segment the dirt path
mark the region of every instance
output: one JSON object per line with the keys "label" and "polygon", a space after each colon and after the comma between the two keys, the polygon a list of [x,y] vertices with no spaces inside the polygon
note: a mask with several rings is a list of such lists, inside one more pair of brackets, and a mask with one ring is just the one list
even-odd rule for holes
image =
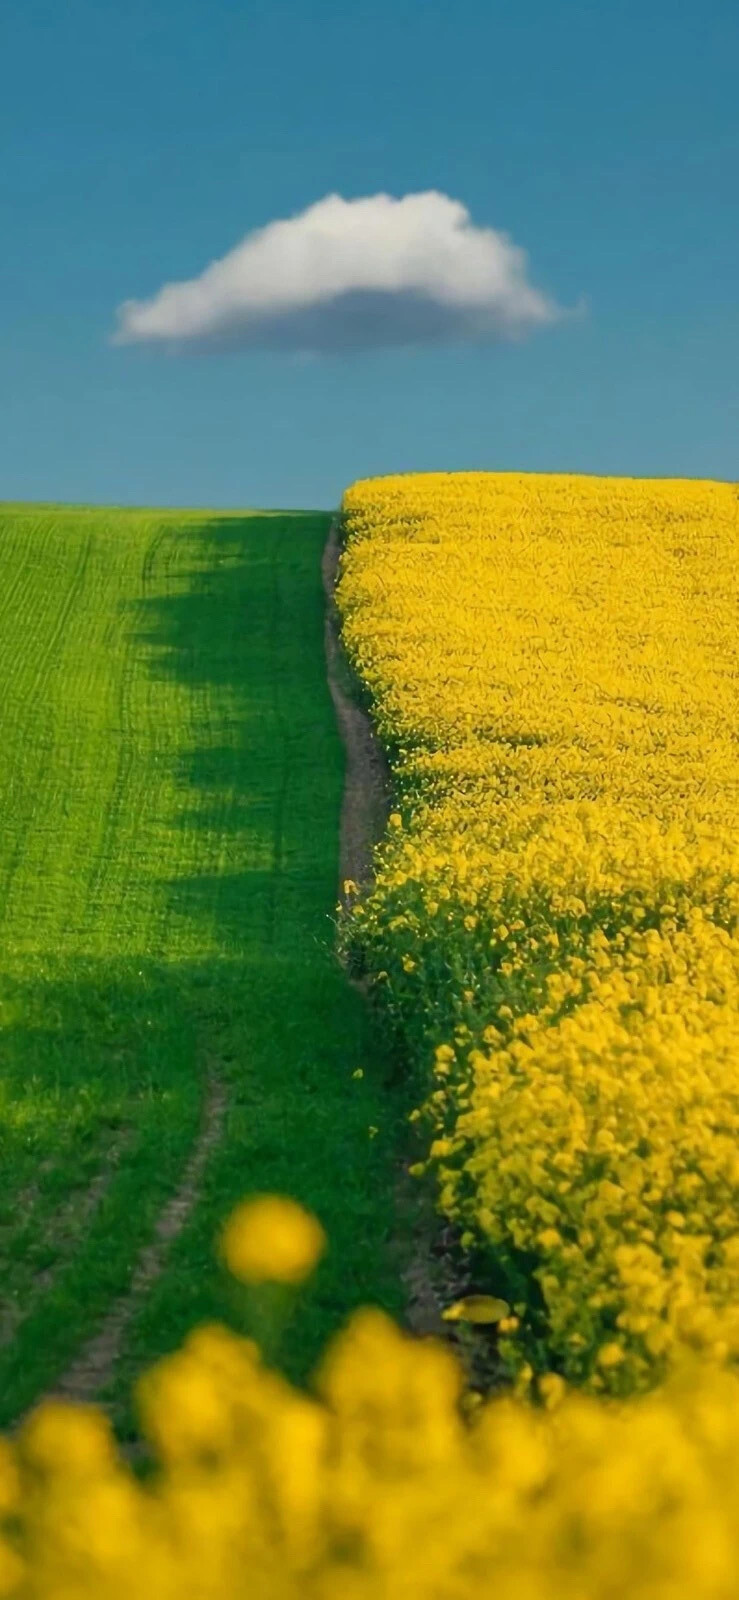
{"label": "dirt path", "polygon": [[[500,1382],[499,1366],[489,1333],[442,1320],[441,1309],[475,1288],[465,1268],[465,1256],[454,1233],[437,1213],[428,1189],[409,1176],[408,1169],[424,1152],[412,1149],[398,1166],[396,1189],[397,1230],[392,1246],[406,1294],[405,1325],[418,1336],[437,1335],[455,1348],[473,1388],[488,1390]],[[328,681],[345,750],[346,772],[341,817],[340,860],[340,900],[345,878],[366,886],[372,879],[374,845],[383,834],[391,804],[390,771],[368,714],[350,695],[351,675],[341,641],[340,619],[334,596],[341,549],[341,527],[338,515],[332,522],[323,555],[322,572],[326,601],[325,646]]]}
{"label": "dirt path", "polygon": [[369,715],[350,697],[347,686],[351,679],[340,636],[340,620],[334,597],[340,553],[340,520],[337,516],[332,522],[322,558],[322,576],[326,600],[325,643],[328,682],[345,751],[346,767],[341,816],[339,873],[341,899],[345,880],[350,879],[361,885],[371,880],[373,847],[384,831],[390,807],[389,771],[384,752],[375,735]]}
{"label": "dirt path", "polygon": [[141,1252],[135,1265],[127,1291],[114,1302],[96,1333],[92,1335],[54,1388],[54,1396],[81,1402],[91,1401],[111,1381],[126,1329],[163,1270],[169,1249],[186,1224],[197,1203],[208,1157],[220,1139],[226,1108],[225,1090],[219,1078],[213,1073],[208,1081],[199,1133],[178,1189],[161,1212],[155,1226],[153,1240]]}

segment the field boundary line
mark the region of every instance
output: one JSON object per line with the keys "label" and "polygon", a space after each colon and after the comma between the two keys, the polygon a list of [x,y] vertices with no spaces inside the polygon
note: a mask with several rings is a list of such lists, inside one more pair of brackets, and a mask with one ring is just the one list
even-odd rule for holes
{"label": "field boundary line", "polygon": [[339,896],[344,901],[344,882],[350,879],[361,886],[372,880],[374,846],[382,835],[390,810],[390,775],[387,760],[368,713],[348,694],[342,681],[347,669],[335,592],[341,549],[341,518],[337,515],[332,520],[322,559],[322,578],[326,603],[324,636],[328,684],[345,753],[345,775],[340,819]]}
{"label": "field boundary line", "polygon": [[[391,1244],[405,1296],[404,1323],[409,1332],[421,1338],[433,1336],[453,1348],[472,1388],[487,1389],[497,1382],[497,1372],[491,1373],[491,1346],[483,1331],[444,1321],[441,1309],[469,1290],[464,1254],[454,1230],[440,1219],[429,1190],[410,1175],[408,1169],[419,1157],[418,1149],[398,1161],[395,1188],[396,1229]],[[341,514],[332,519],[322,558],[322,576],[325,598],[325,649],[327,676],[346,762],[340,824],[339,900],[345,905],[344,881],[348,879],[365,888],[372,883],[374,848],[384,831],[391,808],[391,774],[387,757],[374,728],[370,714],[346,689],[352,677],[341,636],[341,620],[335,596],[341,550]],[[346,972],[347,979],[367,997],[365,982]]]}

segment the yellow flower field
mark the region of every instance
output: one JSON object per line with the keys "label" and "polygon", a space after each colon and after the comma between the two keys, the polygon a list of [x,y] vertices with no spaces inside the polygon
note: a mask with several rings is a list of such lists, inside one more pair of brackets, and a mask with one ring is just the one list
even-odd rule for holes
{"label": "yellow flower field", "polygon": [[[28,1418],[15,1441],[0,1441],[0,1595],[9,1600],[250,1600],[470,1600],[492,1593],[530,1600],[614,1600],[730,1600],[739,1584],[736,1484],[739,1473],[739,1377],[709,1361],[689,1365],[655,1393],[613,1405],[565,1389],[553,1376],[541,1381],[538,1407],[509,1395],[471,1405],[456,1358],[444,1345],[403,1334],[382,1311],[359,1310],[328,1347],[309,1392],[295,1389],[264,1360],[256,1343],[215,1324],[200,1328],[140,1380],[138,1404],[156,1468],[143,1482],[117,1452],[108,1419],[96,1408],[46,1401]],[[278,1240],[272,1287],[294,1288],[297,1259],[305,1272],[322,1244],[318,1222],[278,1196],[242,1205],[223,1237],[222,1250],[233,1271],[254,1287],[254,1262],[265,1290],[263,1251],[272,1233]]]}
{"label": "yellow flower field", "polygon": [[375,888],[354,901],[344,932],[383,994],[417,1069],[439,1203],[483,1262],[490,1289],[514,1303],[501,1343],[512,1368],[554,1371],[590,1389],[626,1394],[651,1386],[685,1343],[720,1357],[739,1349],[739,492],[723,483],[462,472],[359,481],[343,497],[346,538],[338,594],[350,660],[372,697],[376,724],[393,760],[399,807],[380,850]]}

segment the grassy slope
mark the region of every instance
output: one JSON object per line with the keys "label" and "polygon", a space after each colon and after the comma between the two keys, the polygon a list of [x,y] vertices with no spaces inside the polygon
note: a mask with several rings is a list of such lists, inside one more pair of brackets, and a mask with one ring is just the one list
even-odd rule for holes
{"label": "grassy slope", "polygon": [[0,724],[0,1424],[8,1423],[57,1377],[127,1279],[163,1202],[176,1188],[198,1128],[205,1071],[214,1067],[229,1086],[225,1137],[209,1162],[200,1202],[130,1335],[109,1397],[119,1406],[131,1373],[201,1318],[225,1314],[229,1296],[211,1256],[214,1234],[235,1199],[261,1187],[289,1191],[316,1209],[333,1244],[285,1352],[292,1375],[305,1376],[329,1328],[355,1304],[370,1298],[398,1310],[400,1294],[384,1243],[391,1223],[391,1175],[401,1107],[384,1082],[361,1002],[348,988],[331,952],[342,758],[324,675],[319,561],[328,519],[319,514],[235,515],[17,507],[0,510],[0,674],[4,704]]}

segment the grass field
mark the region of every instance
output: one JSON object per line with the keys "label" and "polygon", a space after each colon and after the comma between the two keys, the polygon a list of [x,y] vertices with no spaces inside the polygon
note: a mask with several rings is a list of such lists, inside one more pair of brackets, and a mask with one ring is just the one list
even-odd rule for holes
{"label": "grass field", "polygon": [[[3,688],[0,722],[0,1261],[0,1425],[7,1425],[61,1377],[128,1287],[162,1213],[205,1138],[184,1225],[126,1317],[102,1391],[127,1429],[124,1397],[130,1376],[197,1321],[225,1313],[227,1290],[213,1264],[213,1235],[238,1196],[262,1188],[284,1190],[312,1207],[332,1242],[286,1350],[286,1366],[296,1378],[308,1370],[329,1329],[357,1302],[399,1307],[398,1281],[386,1247],[392,1216],[391,1171],[402,1107],[384,1079],[360,999],[347,985],[332,951],[343,755],[325,681],[320,556],[329,521],[323,514],[212,514],[17,506],[0,510],[0,678]],[[210,1096],[210,1132],[202,1128]]]}

